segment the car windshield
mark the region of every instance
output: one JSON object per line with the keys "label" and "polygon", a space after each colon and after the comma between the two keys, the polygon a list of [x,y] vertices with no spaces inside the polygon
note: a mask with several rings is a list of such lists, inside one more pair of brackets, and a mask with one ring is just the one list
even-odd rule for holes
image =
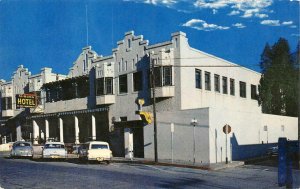
{"label": "car windshield", "polygon": [[64,145],[60,144],[46,144],[44,148],[64,148]]}
{"label": "car windshield", "polygon": [[15,144],[15,147],[20,147],[31,146],[30,143],[19,143]]}
{"label": "car windshield", "polygon": [[108,149],[108,145],[102,144],[92,144],[91,147],[91,149]]}

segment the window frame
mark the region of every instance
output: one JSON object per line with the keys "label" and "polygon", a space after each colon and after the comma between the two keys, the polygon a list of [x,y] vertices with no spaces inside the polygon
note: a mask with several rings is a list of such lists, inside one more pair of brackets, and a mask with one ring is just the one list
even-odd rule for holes
{"label": "window frame", "polygon": [[225,76],[223,76],[222,79],[222,90],[223,94],[228,94],[228,78]]}
{"label": "window frame", "polygon": [[195,88],[200,89],[202,89],[202,70],[198,69],[195,69]]}
{"label": "window frame", "polygon": [[211,91],[211,73],[206,71],[205,72],[205,90]]}
{"label": "window frame", "polygon": [[220,75],[216,74],[214,74],[214,88],[215,92],[221,93],[220,92]]}
{"label": "window frame", "polygon": [[[119,94],[123,94],[128,93],[128,79],[127,74],[121,74],[123,75],[119,75],[118,79],[119,83]],[[126,81],[124,81],[120,79],[124,79]],[[126,91],[125,89],[126,87]],[[122,88],[123,87],[125,88]]]}
{"label": "window frame", "polygon": [[247,98],[247,93],[246,82],[241,81],[239,82],[240,90],[240,97],[245,98]]}

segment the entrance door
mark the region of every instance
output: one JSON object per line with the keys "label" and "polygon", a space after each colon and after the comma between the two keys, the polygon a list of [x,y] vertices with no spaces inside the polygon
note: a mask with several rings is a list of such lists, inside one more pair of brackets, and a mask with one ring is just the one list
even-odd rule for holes
{"label": "entrance door", "polygon": [[144,158],[144,143],[143,128],[133,128],[133,145],[134,157],[140,158]]}

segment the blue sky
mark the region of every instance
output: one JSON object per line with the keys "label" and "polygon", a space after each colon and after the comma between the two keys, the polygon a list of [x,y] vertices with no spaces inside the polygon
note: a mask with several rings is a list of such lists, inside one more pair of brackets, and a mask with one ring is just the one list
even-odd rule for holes
{"label": "blue sky", "polygon": [[89,43],[97,53],[105,56],[111,54],[111,49],[116,47],[116,43],[123,38],[126,31],[134,30],[136,35],[142,35],[152,44],[169,40],[172,32],[181,31],[186,33],[192,47],[244,66],[254,70],[259,71],[258,63],[263,49],[266,43],[274,44],[282,36],[290,42],[291,51],[295,51],[299,38],[299,0],[110,0],[16,0],[0,0],[0,77],[8,81],[19,64],[23,64],[33,74],[39,73],[42,67],[52,67],[55,73],[67,74],[69,69],[80,53],[82,48],[86,46],[85,6],[88,7]]}

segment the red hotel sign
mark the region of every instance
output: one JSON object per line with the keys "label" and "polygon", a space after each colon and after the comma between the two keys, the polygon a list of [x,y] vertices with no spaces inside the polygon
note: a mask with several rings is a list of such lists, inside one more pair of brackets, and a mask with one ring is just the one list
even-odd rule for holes
{"label": "red hotel sign", "polygon": [[32,94],[20,94],[16,95],[16,108],[32,108],[36,107],[37,101],[36,95]]}

